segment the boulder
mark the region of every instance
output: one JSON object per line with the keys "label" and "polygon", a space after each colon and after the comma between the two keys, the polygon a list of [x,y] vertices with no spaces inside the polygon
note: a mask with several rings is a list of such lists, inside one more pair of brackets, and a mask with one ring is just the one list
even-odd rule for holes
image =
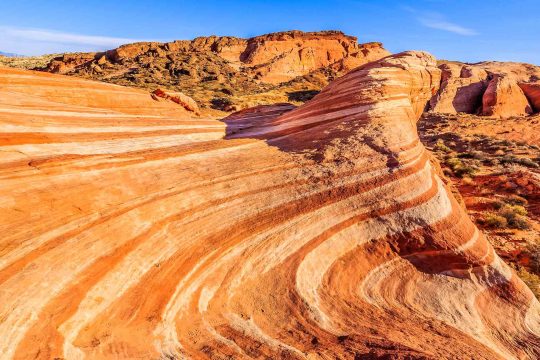
{"label": "boulder", "polygon": [[533,111],[524,93],[513,77],[502,75],[495,75],[490,81],[486,90],[482,98],[482,108],[481,115],[500,118],[505,118],[515,116],[523,116],[530,115]]}
{"label": "boulder", "polygon": [[540,112],[540,82],[536,81],[538,82],[520,83],[519,82],[519,86],[529,101],[532,106],[533,110],[536,112]]}
{"label": "boulder", "polygon": [[198,115],[200,114],[199,108],[196,102],[190,97],[180,92],[174,92],[161,89],[157,89],[152,92],[152,96],[156,101],[160,98],[166,99],[176,103],[180,105],[185,109]]}
{"label": "boulder", "polygon": [[439,67],[442,71],[441,87],[437,94],[430,100],[430,107],[432,111],[440,113],[453,114],[461,112],[466,113],[476,113],[481,106],[482,102],[482,96],[487,86],[487,79],[488,75],[486,71],[474,67],[466,66],[459,64],[447,63]]}

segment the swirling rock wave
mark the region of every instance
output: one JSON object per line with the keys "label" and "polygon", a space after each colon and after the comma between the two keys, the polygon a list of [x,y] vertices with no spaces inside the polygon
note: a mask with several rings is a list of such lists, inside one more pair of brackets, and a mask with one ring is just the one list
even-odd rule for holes
{"label": "swirling rock wave", "polygon": [[0,352],[10,359],[208,358],[213,359],[273,358],[294,359],[532,359],[540,357],[540,305],[530,291],[500,259],[440,178],[438,166],[417,138],[416,122],[440,84],[440,72],[432,55],[420,52],[405,52],[363,66],[330,84],[315,98],[299,108],[284,104],[244,110],[221,121],[190,118],[170,102],[154,102],[145,92],[54,75],[0,69],[1,179],[0,300]]}

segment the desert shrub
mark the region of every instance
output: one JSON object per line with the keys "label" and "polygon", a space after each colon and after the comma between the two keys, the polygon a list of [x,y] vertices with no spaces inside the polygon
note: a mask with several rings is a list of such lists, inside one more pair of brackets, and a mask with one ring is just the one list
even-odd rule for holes
{"label": "desert shrub", "polygon": [[505,202],[512,205],[519,205],[524,206],[528,204],[528,200],[518,195],[517,195],[513,194],[515,195],[511,195],[505,198],[504,201]]}
{"label": "desert shrub", "polygon": [[224,97],[216,97],[211,100],[211,107],[218,110],[227,111],[231,111],[233,108],[234,103],[231,99]]}
{"label": "desert shrub", "polygon": [[540,298],[540,276],[536,275],[540,272],[540,267],[536,270],[533,268],[531,268],[531,272],[527,271],[524,267],[518,267],[517,272],[518,276],[523,280],[539,300]]}
{"label": "desert shrub", "polygon": [[508,223],[505,217],[492,213],[488,213],[484,215],[484,224],[489,227],[492,228],[497,228],[501,229],[507,227]]}
{"label": "desert shrub", "polygon": [[518,229],[529,229],[530,225],[526,216],[527,215],[527,211],[523,206],[519,205],[511,205],[507,204],[502,207],[498,210],[497,215],[504,217],[507,221],[508,227]]}
{"label": "desert shrub", "polygon": [[518,215],[516,215],[513,219],[511,224],[513,227],[514,228],[522,230],[526,230],[530,229],[531,226],[529,221],[527,217]]}
{"label": "desert shrub", "polygon": [[519,158],[519,164],[523,165],[527,167],[534,168],[536,168],[540,167],[536,162],[529,158]]}
{"label": "desert shrub", "polygon": [[528,167],[532,168],[536,168],[540,167],[537,162],[529,158],[519,158],[515,156],[507,155],[501,158],[500,161],[503,164],[519,164]]}
{"label": "desert shrub", "polygon": [[455,176],[460,177],[468,176],[471,177],[476,173],[476,169],[473,167],[465,164],[459,159],[454,157],[450,157],[445,160],[446,165],[450,168]]}
{"label": "desert shrub", "polygon": [[289,101],[305,102],[310,100],[321,91],[315,90],[303,90],[299,91],[287,92],[288,100]]}
{"label": "desert shrub", "polygon": [[527,247],[527,253],[529,254],[530,260],[530,267],[532,271],[536,274],[540,274],[540,245],[538,244],[529,244]]}
{"label": "desert shrub", "polygon": [[227,95],[233,95],[233,90],[229,88],[223,88],[222,87],[221,92]]}
{"label": "desert shrub", "polygon": [[443,152],[448,153],[452,151],[444,142],[442,139],[438,139],[434,146],[434,150]]}
{"label": "desert shrub", "polygon": [[518,215],[525,216],[527,215],[527,211],[524,206],[520,205],[509,205],[506,207],[504,207],[513,213]]}
{"label": "desert shrub", "polygon": [[523,205],[512,205],[502,201],[498,201],[494,203],[494,207],[498,209],[496,213],[490,212],[484,214],[483,221],[486,226],[493,228],[507,228],[525,230],[530,228],[530,224],[527,215],[527,211]]}
{"label": "desert shrub", "polygon": [[466,159],[470,159],[485,160],[486,158],[484,154],[480,151],[473,151],[469,152],[466,152],[458,154],[458,158]]}
{"label": "desert shrub", "polygon": [[450,157],[446,159],[445,163],[451,168],[452,168],[463,165],[462,164],[462,163],[458,158]]}
{"label": "desert shrub", "polygon": [[457,177],[462,177],[466,176],[470,177],[475,175],[476,171],[476,170],[474,167],[466,165],[462,165],[464,166],[459,166],[453,169],[454,173]]}

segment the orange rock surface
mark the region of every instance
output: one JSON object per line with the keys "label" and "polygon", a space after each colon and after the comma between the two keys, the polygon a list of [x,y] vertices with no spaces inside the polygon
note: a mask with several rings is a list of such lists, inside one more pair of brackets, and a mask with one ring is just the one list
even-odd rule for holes
{"label": "orange rock surface", "polygon": [[482,97],[487,87],[488,79],[488,75],[485,70],[465,65],[450,63],[440,65],[442,76],[441,87],[439,91],[430,101],[431,108],[434,112],[441,113],[452,114],[461,112],[473,114],[477,112],[482,104]]}
{"label": "orange rock surface", "polygon": [[168,91],[161,89],[155,89],[152,93],[154,100],[159,100],[159,98],[166,99],[176,103],[182,106],[186,110],[194,113],[198,116],[200,112],[197,103],[193,99],[186,95],[180,92],[174,92]]}
{"label": "orange rock surface", "polygon": [[311,101],[298,108],[285,104],[245,110],[221,121],[189,118],[175,103],[153,101],[146,92],[59,76],[5,69],[0,69],[0,189],[0,227],[4,236],[0,239],[0,351],[5,359],[221,358],[348,359],[394,358],[463,359],[534,359],[540,356],[540,307],[538,301],[509,267],[503,263],[439,178],[437,168],[416,135],[416,121],[439,86],[440,72],[433,57],[422,52],[406,52],[366,65],[333,82]]}
{"label": "orange rock surface", "polygon": [[501,118],[505,118],[513,116],[523,116],[532,114],[532,109],[525,95],[516,81],[509,77],[496,75],[490,82],[482,98],[482,115]]}
{"label": "orange rock surface", "polygon": [[[140,57],[149,56],[153,58],[173,57],[179,54],[199,54],[206,51],[216,55],[229,66],[265,83],[277,84],[328,66],[336,67],[341,71],[347,71],[371,61],[377,60],[390,54],[380,43],[358,44],[356,37],[346,35],[338,31],[302,32],[298,30],[263,35],[247,39],[214,36],[197,38],[193,40],[181,40],[167,43],[143,42],[123,45],[118,48],[100,53],[65,54],[50,63],[47,70],[56,73],[68,73],[83,67],[92,73],[102,73],[101,65],[129,63]],[[186,61],[184,66],[193,65]],[[193,69],[187,70],[182,71],[197,72]],[[154,61],[149,67],[156,66]],[[169,67],[174,71],[174,66]],[[216,62],[213,66],[219,66]]]}
{"label": "orange rock surface", "polygon": [[315,70],[335,64],[341,70],[349,70],[371,61],[379,59],[390,54],[384,49],[380,43],[372,43],[359,45],[355,37],[345,35],[339,32],[329,32],[307,33],[296,31],[287,32],[264,35],[249,39],[246,48],[242,54],[241,59],[244,64],[253,68],[256,78],[264,82],[277,84],[311,72]]}
{"label": "orange rock surface", "polygon": [[[482,115],[499,118],[506,118],[514,116],[524,116],[539,111],[537,107],[533,106],[534,99],[538,99],[538,95],[534,95],[534,81],[540,77],[540,67],[524,63],[504,62],[484,62],[473,64],[465,64],[457,62],[445,62],[438,67],[442,70],[442,80],[440,89],[430,102],[430,109],[435,112],[446,114],[465,113]],[[524,96],[525,88],[531,95]]]}
{"label": "orange rock surface", "polygon": [[533,108],[534,112],[540,112],[540,82],[531,82],[529,83],[520,83],[519,85],[522,90],[528,99]]}

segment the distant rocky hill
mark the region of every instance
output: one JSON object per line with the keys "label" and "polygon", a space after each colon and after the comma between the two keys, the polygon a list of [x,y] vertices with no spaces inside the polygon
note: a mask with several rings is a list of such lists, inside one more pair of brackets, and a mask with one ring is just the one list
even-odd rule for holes
{"label": "distant rocky hill", "polygon": [[62,55],[63,54],[49,54],[37,56],[25,56],[15,55],[11,56],[7,55],[0,55],[0,66],[5,66],[17,68],[28,69],[39,69],[43,68],[47,66],[51,60]]}
{"label": "distant rocky hill", "polygon": [[151,90],[161,87],[186,93],[195,99],[200,105],[225,110],[232,110],[268,102],[288,101],[297,102],[310,97],[333,79],[361,65],[381,58],[391,54],[379,43],[358,44],[357,38],[338,31],[304,32],[289,31],[258,36],[248,39],[214,36],[197,38],[193,40],[181,40],[165,43],[145,42],[123,45],[118,48],[103,52],[91,53],[64,54],[53,59],[45,68],[49,72],[79,76],[119,84],[147,88]]}

